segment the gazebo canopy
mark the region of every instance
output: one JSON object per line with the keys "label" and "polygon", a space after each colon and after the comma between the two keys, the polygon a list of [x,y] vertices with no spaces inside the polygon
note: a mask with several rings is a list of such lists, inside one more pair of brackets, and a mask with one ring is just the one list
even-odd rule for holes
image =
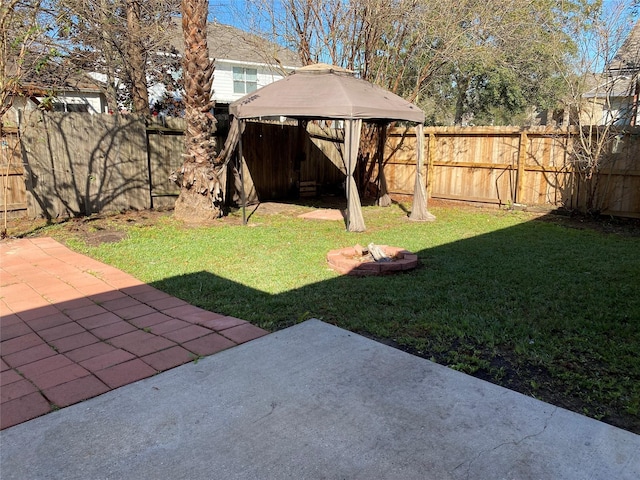
{"label": "gazebo canopy", "polygon": [[274,116],[285,116],[297,118],[356,119],[387,122],[398,120],[404,120],[422,124],[425,118],[424,113],[416,106],[395,94],[364,80],[354,77],[352,72],[341,68],[324,64],[317,64],[298,69],[288,76],[247,95],[230,105],[230,113],[239,119],[243,119]]}
{"label": "gazebo canopy", "polygon": [[[418,142],[416,180],[411,218],[418,220],[429,220],[436,218],[427,212],[425,187],[421,179],[424,113],[416,106],[395,94],[354,76],[349,70],[325,64],[316,64],[298,69],[288,76],[248,94],[230,105],[230,113],[241,122],[248,119],[283,116],[300,119],[340,119],[345,121],[344,159],[347,176],[346,192],[347,200],[347,231],[364,231],[365,227],[356,183],[353,176],[356,164],[362,121],[389,123],[393,121],[410,121],[418,124],[416,131]],[[380,176],[383,171],[380,164]]]}

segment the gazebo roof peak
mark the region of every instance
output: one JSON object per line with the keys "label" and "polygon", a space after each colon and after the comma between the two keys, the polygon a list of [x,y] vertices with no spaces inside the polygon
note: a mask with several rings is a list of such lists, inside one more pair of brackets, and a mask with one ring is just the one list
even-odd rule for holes
{"label": "gazebo roof peak", "polygon": [[301,67],[294,70],[293,74],[298,73],[322,73],[320,74],[332,73],[354,75],[354,71],[338,66],[325,63],[316,63]]}

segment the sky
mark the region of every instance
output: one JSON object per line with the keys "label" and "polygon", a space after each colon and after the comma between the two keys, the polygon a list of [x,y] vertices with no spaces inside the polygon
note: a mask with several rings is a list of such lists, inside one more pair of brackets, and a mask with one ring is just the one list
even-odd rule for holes
{"label": "sky", "polygon": [[251,19],[248,17],[253,17],[250,13],[254,8],[254,4],[259,3],[261,4],[267,2],[271,4],[273,8],[280,9],[280,0],[209,0],[209,14],[208,21],[216,20],[220,23],[231,25],[244,29],[248,29],[248,26]]}
{"label": "sky", "polygon": [[[252,4],[259,3],[269,2],[276,8],[280,9],[281,0],[209,0],[209,21],[216,19],[221,23],[238,26],[241,26],[246,21],[248,14],[252,9]],[[629,6],[633,4],[634,0],[601,0],[605,9],[614,7],[621,2],[628,2]]]}
{"label": "sky", "polygon": [[238,20],[235,10],[242,11],[246,11],[246,0],[209,0],[209,16],[207,20],[212,21],[216,20],[221,23],[234,25]]}

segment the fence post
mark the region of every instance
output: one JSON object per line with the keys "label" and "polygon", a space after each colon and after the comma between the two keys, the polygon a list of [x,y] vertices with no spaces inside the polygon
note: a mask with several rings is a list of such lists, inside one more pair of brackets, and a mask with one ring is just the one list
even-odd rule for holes
{"label": "fence post", "polygon": [[150,131],[148,123],[145,122],[145,137],[146,155],[146,159],[148,179],[148,187],[150,208],[154,210],[153,188],[152,163],[152,156],[150,140]]}
{"label": "fence post", "polygon": [[576,204],[578,206],[578,198],[579,178],[577,179],[575,164],[571,161],[571,154],[570,150],[572,142],[571,129],[567,126],[567,133],[565,138],[564,151],[563,166],[570,165],[570,187],[568,207],[570,209],[574,209]]}
{"label": "fence post", "polygon": [[520,133],[520,138],[518,150],[518,160],[517,164],[516,185],[515,197],[513,200],[514,203],[520,203],[522,199],[522,193],[524,188],[526,155],[527,143],[527,135],[524,131]]}

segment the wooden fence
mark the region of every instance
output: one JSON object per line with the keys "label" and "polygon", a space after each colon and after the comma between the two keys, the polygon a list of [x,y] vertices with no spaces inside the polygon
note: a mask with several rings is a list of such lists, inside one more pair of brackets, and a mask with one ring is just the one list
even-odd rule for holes
{"label": "wooden fence", "polygon": [[41,216],[49,218],[84,215],[108,210],[143,209],[150,207],[148,185],[145,126],[144,119],[135,116],[64,114],[59,113],[37,116],[23,130],[21,140],[25,162],[27,189],[30,193],[28,209],[30,216]]}
{"label": "wooden fence", "polygon": [[52,218],[83,215],[105,211],[171,207],[180,190],[169,179],[170,172],[182,166],[184,146],[184,122],[180,119],[170,119],[168,123],[156,123],[146,126],[144,119],[134,116],[124,116],[50,113],[31,117],[25,126],[20,140],[16,128],[3,129],[0,168],[3,188],[0,210],[9,217]]}
{"label": "wooden fence", "polygon": [[329,193],[340,190],[346,171],[341,153],[343,137],[337,130],[323,129],[310,123],[304,131],[293,125],[256,122],[247,122],[243,138],[243,154],[246,164],[244,171],[248,201],[252,202],[279,199],[294,198],[299,194],[300,185],[314,185],[313,190],[307,193]]}
{"label": "wooden fence", "polygon": [[[171,207],[178,193],[177,187],[169,179],[169,174],[183,165],[183,120],[172,119],[170,123],[145,126],[144,120],[134,117],[75,114],[45,114],[27,124],[20,142],[16,130],[5,129],[2,136],[0,167],[3,188],[0,209],[7,205],[7,215],[51,218],[113,210]],[[503,205],[525,204],[586,209],[590,195],[607,214],[640,217],[640,129],[622,131],[611,147],[610,161],[598,175],[587,180],[576,172],[570,158],[578,131],[539,127],[522,129],[511,127],[426,127],[425,132],[425,173],[428,195],[433,198]],[[344,177],[341,136],[337,130],[326,129],[310,124],[305,132],[292,125],[248,123],[243,140],[248,199],[253,201],[288,198],[302,193],[300,184],[310,193],[339,193]],[[389,131],[385,152],[385,174],[390,194],[413,194],[415,168],[415,138],[413,130],[396,128]]]}
{"label": "wooden fence", "polygon": [[[598,175],[588,178],[578,173],[570,157],[580,134],[576,128],[562,130],[545,127],[517,128],[513,127],[425,127],[425,172],[427,180],[427,191],[430,198],[503,205],[523,204],[556,207],[562,206],[583,211],[589,207],[598,206],[602,213],[623,216],[640,217],[640,129],[628,129],[620,132],[610,147],[611,152]],[[415,171],[415,138],[412,130],[392,129],[389,134],[385,155],[385,172],[390,192],[397,194],[412,194]]]}
{"label": "wooden fence", "polygon": [[24,172],[20,144],[16,128],[5,128],[2,132],[0,139],[0,174],[2,177],[2,189],[0,195],[0,208],[2,208],[2,217],[3,219],[5,210],[8,218],[18,218],[27,216],[27,193],[24,180]]}

